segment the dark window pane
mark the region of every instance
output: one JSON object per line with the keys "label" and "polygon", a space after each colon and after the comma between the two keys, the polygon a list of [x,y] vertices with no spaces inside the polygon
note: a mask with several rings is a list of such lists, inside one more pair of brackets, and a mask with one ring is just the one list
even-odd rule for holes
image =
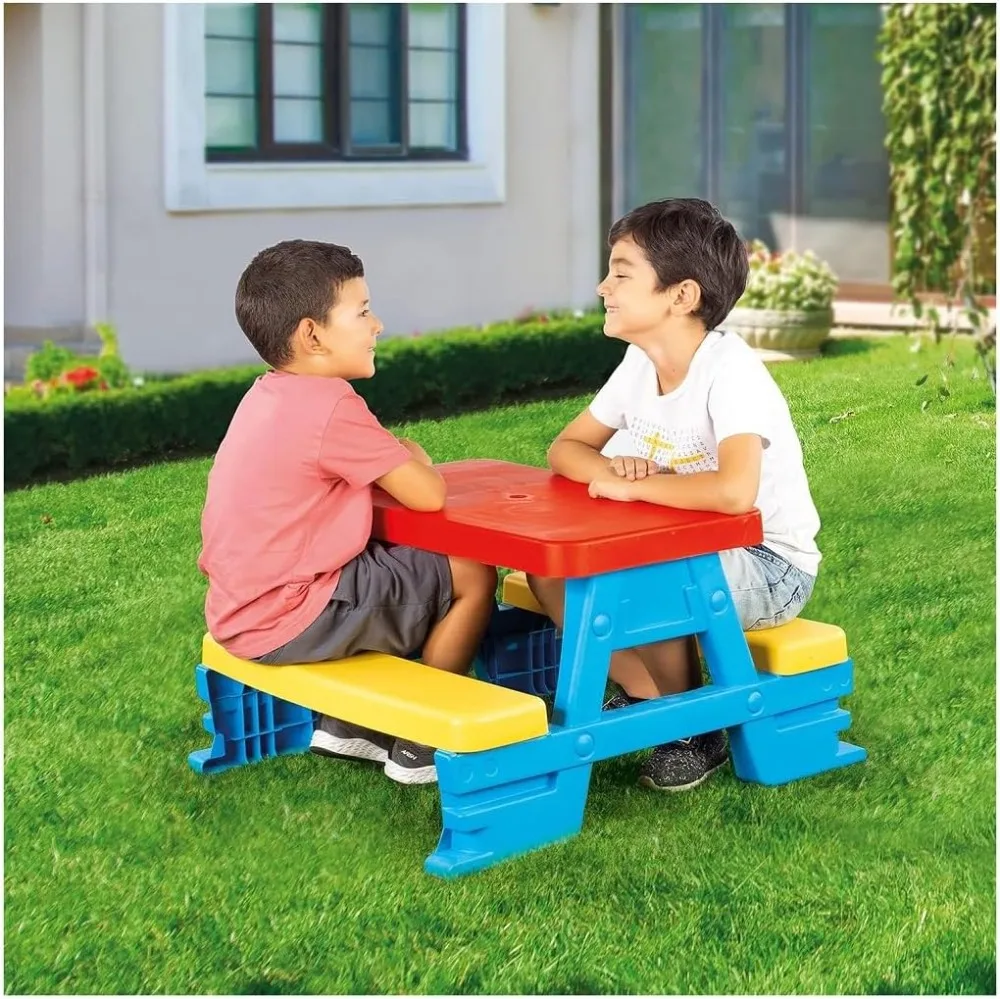
{"label": "dark window pane", "polygon": [[375,98],[386,101],[390,98],[393,75],[391,71],[390,52],[387,48],[362,48],[352,47],[350,61],[350,93],[352,98]]}
{"label": "dark window pane", "polygon": [[395,146],[401,144],[400,107],[400,7],[386,4],[352,4],[349,11],[349,41],[350,133],[352,145],[356,147]]}
{"label": "dark window pane", "polygon": [[392,4],[350,4],[349,17],[349,40],[352,45],[363,44],[371,44],[384,46],[390,43],[393,31],[393,15]]}
{"label": "dark window pane", "polygon": [[351,101],[351,139],[353,144],[360,147],[394,145],[398,143],[398,132],[394,127],[390,104],[385,101]]}

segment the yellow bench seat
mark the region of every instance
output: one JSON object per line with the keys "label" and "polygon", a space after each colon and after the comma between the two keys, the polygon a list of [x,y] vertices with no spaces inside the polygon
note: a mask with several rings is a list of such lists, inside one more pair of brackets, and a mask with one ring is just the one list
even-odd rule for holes
{"label": "yellow bench seat", "polygon": [[[843,630],[834,625],[799,618],[776,628],[744,633],[757,671],[780,675],[796,675],[844,662],[848,657],[846,636]],[[515,572],[506,576],[503,582],[503,599],[505,603],[525,610],[543,613],[530,590],[524,572]]]}
{"label": "yellow bench seat", "polygon": [[540,698],[389,655],[365,653],[344,660],[312,664],[272,666],[233,657],[207,634],[203,640],[202,663],[208,668],[262,692],[325,714],[419,743],[454,752],[476,752],[544,736],[548,730],[546,707]]}

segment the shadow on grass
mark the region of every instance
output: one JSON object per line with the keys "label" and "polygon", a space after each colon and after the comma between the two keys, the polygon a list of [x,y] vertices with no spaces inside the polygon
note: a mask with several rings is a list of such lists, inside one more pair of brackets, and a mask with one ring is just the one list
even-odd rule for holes
{"label": "shadow on grass", "polygon": [[153,454],[113,463],[94,464],[81,469],[70,470],[62,468],[40,471],[28,481],[5,487],[4,493],[14,493],[37,486],[59,483],[65,484],[110,474],[115,474],[149,466],[201,458],[210,457],[210,453],[200,449],[191,448]]}
{"label": "shadow on grass", "polygon": [[304,984],[301,977],[272,973],[251,979],[241,984],[234,994],[248,995],[302,994]]}
{"label": "shadow on grass", "polygon": [[995,957],[980,957],[953,971],[939,976],[934,981],[927,979],[916,981],[889,981],[884,978],[864,991],[868,995],[996,995],[996,964]]}
{"label": "shadow on grass", "polygon": [[833,358],[857,356],[870,353],[874,351],[887,349],[889,344],[886,340],[874,338],[852,337],[840,339],[830,339],[822,345],[821,354],[823,358]]}

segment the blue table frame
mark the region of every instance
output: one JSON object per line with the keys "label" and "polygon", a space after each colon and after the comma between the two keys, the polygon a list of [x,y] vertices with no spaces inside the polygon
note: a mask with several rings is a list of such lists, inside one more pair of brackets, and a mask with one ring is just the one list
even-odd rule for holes
{"label": "blue table frame", "polygon": [[[429,873],[450,878],[485,868],[505,858],[575,835],[582,826],[592,766],[597,761],[725,727],[729,732],[733,767],[740,780],[776,785],[864,760],[865,750],[840,740],[838,734],[850,725],[850,714],[839,707],[839,698],[853,692],[852,661],[792,677],[772,676],[756,672],[717,553],[567,580],[562,656],[552,721],[548,736],[476,754],[436,753],[444,829],[437,848],[424,865]],[[713,682],[710,686],[609,712],[601,711],[612,651],[689,635],[697,635]]]}

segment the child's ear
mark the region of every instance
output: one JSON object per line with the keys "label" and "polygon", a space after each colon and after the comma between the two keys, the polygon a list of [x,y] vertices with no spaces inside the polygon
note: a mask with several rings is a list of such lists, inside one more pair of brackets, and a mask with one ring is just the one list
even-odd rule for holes
{"label": "child's ear", "polygon": [[687,315],[697,312],[701,302],[701,287],[695,280],[685,279],[676,286],[672,298],[673,311],[680,315]]}
{"label": "child's ear", "polygon": [[314,354],[323,353],[325,349],[320,339],[317,324],[310,318],[303,318],[299,322],[293,334],[293,339],[304,354]]}

